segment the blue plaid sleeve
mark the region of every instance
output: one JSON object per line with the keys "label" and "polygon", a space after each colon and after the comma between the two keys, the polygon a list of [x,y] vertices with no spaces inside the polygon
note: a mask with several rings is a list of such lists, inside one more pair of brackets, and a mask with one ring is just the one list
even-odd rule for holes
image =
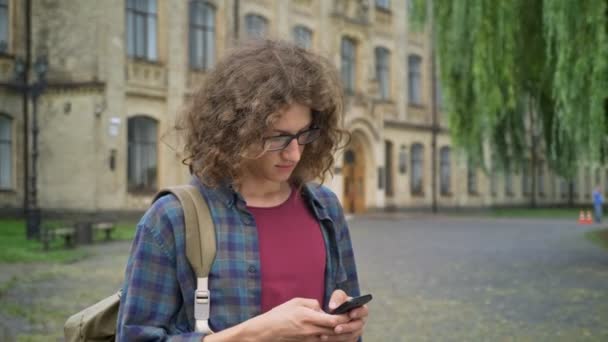
{"label": "blue plaid sleeve", "polygon": [[336,225],[339,252],[341,256],[343,268],[346,273],[346,280],[337,285],[350,296],[354,297],[360,295],[360,291],[354,253],[349,229],[343,211],[341,204],[333,192],[332,191],[333,203],[330,213],[334,216],[334,221]]}
{"label": "blue plaid sleeve", "polygon": [[183,211],[177,200],[171,196],[165,196],[157,201],[144,216],[138,225],[127,266],[117,323],[117,341],[201,341],[204,335],[199,333],[193,333],[191,327],[183,320],[184,311],[183,297],[178,280],[179,275],[175,241],[173,230],[175,224],[183,224]]}

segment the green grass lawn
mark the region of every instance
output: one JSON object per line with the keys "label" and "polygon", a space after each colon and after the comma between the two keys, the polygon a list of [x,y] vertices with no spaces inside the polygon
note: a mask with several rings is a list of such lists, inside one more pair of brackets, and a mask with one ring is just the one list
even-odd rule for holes
{"label": "green grass lawn", "polygon": [[[42,242],[35,240],[27,240],[25,236],[25,220],[7,219],[0,219],[0,263],[30,262],[44,261],[53,262],[71,262],[85,257],[88,255],[84,248],[65,248],[63,239],[57,238],[50,243],[48,251],[44,251]],[[135,231],[135,223],[131,222],[120,222],[112,233],[112,240],[129,240],[133,238]],[[95,237],[95,242],[103,243],[103,233],[98,233]],[[51,222],[50,226],[57,226],[61,222]]]}

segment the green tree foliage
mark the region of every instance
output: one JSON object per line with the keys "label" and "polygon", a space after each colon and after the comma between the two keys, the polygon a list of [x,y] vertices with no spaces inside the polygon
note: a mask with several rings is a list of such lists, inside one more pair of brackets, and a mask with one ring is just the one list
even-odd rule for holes
{"label": "green tree foliage", "polygon": [[[572,175],[577,162],[582,160],[602,161],[606,154],[608,128],[608,0],[512,0],[506,1],[484,0],[435,0],[431,1],[413,0],[410,9],[414,11],[414,21],[423,22],[429,13],[436,43],[442,83],[453,142],[474,156],[481,156],[484,144],[488,143],[500,166],[512,163],[519,165],[529,156],[531,144],[531,131],[542,135],[545,156],[552,168],[562,175]],[[424,10],[426,3],[432,3],[432,9]]]}

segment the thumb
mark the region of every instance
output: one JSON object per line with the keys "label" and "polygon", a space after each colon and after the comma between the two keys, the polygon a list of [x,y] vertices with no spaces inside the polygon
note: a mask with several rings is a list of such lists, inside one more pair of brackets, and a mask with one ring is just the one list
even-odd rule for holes
{"label": "thumb", "polygon": [[351,298],[342,290],[340,289],[336,289],[332,294],[330,298],[329,307],[330,311],[335,309],[344,302]]}

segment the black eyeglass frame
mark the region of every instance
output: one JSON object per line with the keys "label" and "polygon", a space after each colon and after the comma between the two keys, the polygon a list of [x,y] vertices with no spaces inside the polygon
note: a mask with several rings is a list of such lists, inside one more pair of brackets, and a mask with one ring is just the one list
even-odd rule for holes
{"label": "black eyeglass frame", "polygon": [[[279,151],[285,149],[295,138],[300,146],[309,144],[317,140],[320,136],[320,127],[312,127],[293,135],[291,134],[284,134],[273,136],[263,138],[264,146],[264,150],[268,152],[275,151]],[[283,145],[279,148],[274,148],[266,147],[269,143],[269,141],[273,139],[277,139],[277,138],[285,141]],[[314,133],[312,139],[304,142],[300,141],[300,137],[310,133]]]}

